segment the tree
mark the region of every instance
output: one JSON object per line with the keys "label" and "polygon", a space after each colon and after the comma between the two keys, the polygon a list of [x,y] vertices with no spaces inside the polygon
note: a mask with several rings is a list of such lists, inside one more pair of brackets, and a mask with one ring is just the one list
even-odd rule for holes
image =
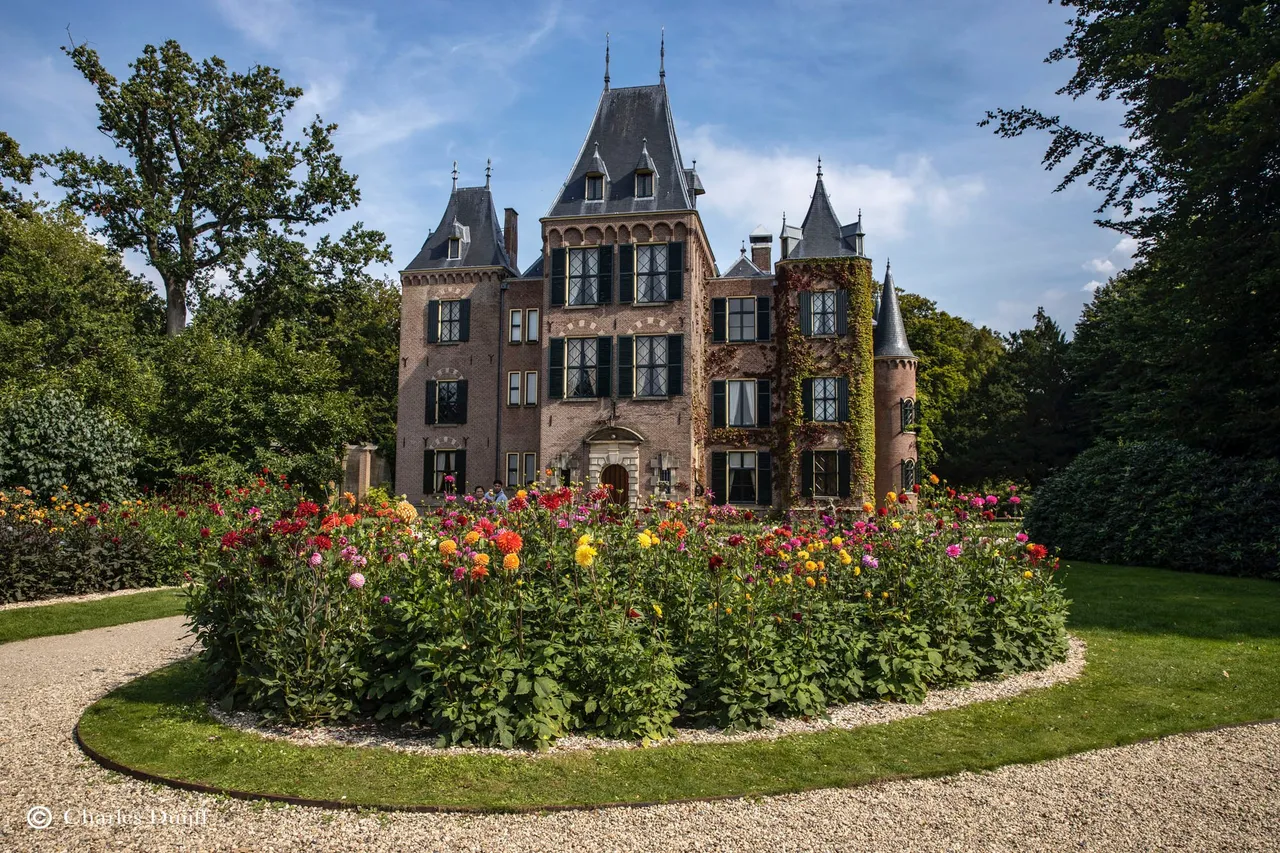
{"label": "tree", "polygon": [[16,212],[25,208],[26,204],[16,186],[6,187],[4,182],[9,182],[14,185],[30,184],[36,163],[30,158],[22,155],[18,143],[6,133],[0,130],[0,208]]}
{"label": "tree", "polygon": [[217,268],[236,270],[252,263],[251,253],[272,239],[302,237],[304,230],[354,206],[359,198],[354,176],[345,172],[330,140],[336,125],[324,125],[318,116],[305,128],[302,141],[285,139],[284,119],[303,91],[286,85],[275,69],[258,65],[245,74],[230,71],[217,56],[197,63],[173,40],[158,47],[147,45],[128,79],[120,82],[106,70],[95,51],[83,44],[64,50],[98,94],[99,129],[125,154],[123,163],[68,150],[43,159],[56,169],[55,184],[67,190],[67,200],[100,223],[98,230],[116,250],[136,249],[144,253],[163,281],[166,298],[166,332],[174,337],[186,326],[188,298],[204,293]]}
{"label": "tree", "polygon": [[[1058,94],[1118,99],[1127,107],[1123,124],[1131,142],[1116,143],[1028,107],[991,111],[981,124],[995,123],[996,134],[1012,138],[1030,131],[1047,131],[1051,140],[1043,160],[1047,169],[1068,166],[1058,190],[1080,179],[1102,192],[1099,214],[1114,209],[1122,215],[1099,223],[1138,238],[1141,249],[1134,276],[1116,289],[1134,291],[1126,309],[1139,311],[1142,322],[1128,327],[1144,336],[1142,351],[1149,363],[1167,368],[1160,376],[1143,371],[1154,383],[1139,388],[1123,383],[1133,405],[1147,407],[1144,435],[1163,434],[1227,454],[1276,456],[1280,441],[1280,322],[1280,140],[1280,8],[1273,3],[1238,0],[1210,4],[1189,0],[1059,0],[1076,12],[1065,44],[1051,53],[1047,62],[1074,61],[1075,73]],[[1096,314],[1114,316],[1113,293],[1099,293]],[[1104,345],[1098,338],[1094,350],[1111,352],[1123,347],[1123,340]],[[1124,403],[1119,395],[1108,406],[1114,410]]]}

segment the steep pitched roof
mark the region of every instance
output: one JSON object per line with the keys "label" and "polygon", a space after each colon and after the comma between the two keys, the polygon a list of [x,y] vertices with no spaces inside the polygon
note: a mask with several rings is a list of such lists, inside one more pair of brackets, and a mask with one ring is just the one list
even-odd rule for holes
{"label": "steep pitched roof", "polygon": [[890,268],[887,262],[885,277],[873,339],[873,357],[916,358],[909,346]]}
{"label": "steep pitched roof", "polygon": [[730,269],[719,277],[723,279],[738,278],[756,278],[760,277],[769,278],[773,277],[768,273],[763,271],[748,258],[743,248],[740,258]]}
{"label": "steep pitched roof", "polygon": [[801,227],[802,237],[799,243],[789,254],[787,258],[825,258],[851,256],[856,254],[844,237],[841,226],[829,200],[820,169],[809,209]]}
{"label": "steep pitched roof", "polygon": [[[604,90],[578,157],[546,216],[553,217],[692,209],[694,193],[680,155],[665,84]],[[655,174],[654,198],[636,199],[635,194],[635,168],[646,148]],[[598,171],[609,174],[604,200],[586,201],[585,175]],[[596,165],[597,151],[600,160],[607,169]]]}
{"label": "steep pitched roof", "polygon": [[[497,213],[488,187],[467,187],[453,189],[439,225],[428,237],[405,271],[486,267],[503,267],[516,273],[507,255]],[[460,258],[449,260],[447,242],[453,235],[461,238]]]}

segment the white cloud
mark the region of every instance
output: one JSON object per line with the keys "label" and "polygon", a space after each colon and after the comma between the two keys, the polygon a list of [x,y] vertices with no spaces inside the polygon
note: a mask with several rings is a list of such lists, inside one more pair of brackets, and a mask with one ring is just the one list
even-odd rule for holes
{"label": "white cloud", "polygon": [[[1106,256],[1093,258],[1081,265],[1083,270],[1094,274],[1110,276],[1131,266],[1138,247],[1138,242],[1135,238],[1127,236],[1119,240]],[[1093,292],[1104,283],[1097,280],[1092,280],[1083,286],[1082,291]]]}
{"label": "white cloud", "polygon": [[[709,190],[702,203],[749,230],[757,224],[778,222],[784,209],[791,224],[800,225],[808,208],[816,174],[816,155],[801,154],[782,148],[762,152],[721,138],[713,127],[702,125],[683,135],[682,149],[686,159],[697,158],[699,174]],[[823,160],[824,183],[838,215],[846,222],[853,222],[861,208],[867,229],[887,239],[900,238],[908,232],[908,220],[918,211],[935,220],[961,220],[966,216],[968,202],[986,190],[981,178],[973,176],[943,177],[927,157],[902,158],[892,170],[828,157]]]}
{"label": "white cloud", "polygon": [[1091,280],[1082,287],[1082,291],[1092,293],[1104,285],[1104,282],[1096,280]]}
{"label": "white cloud", "polygon": [[296,32],[301,17],[297,6],[290,0],[217,0],[216,4],[226,21],[249,39],[266,47],[277,47],[282,35]]}
{"label": "white cloud", "polygon": [[1109,258],[1095,258],[1082,265],[1082,268],[1090,272],[1102,274],[1110,274],[1116,269],[1115,265]]}

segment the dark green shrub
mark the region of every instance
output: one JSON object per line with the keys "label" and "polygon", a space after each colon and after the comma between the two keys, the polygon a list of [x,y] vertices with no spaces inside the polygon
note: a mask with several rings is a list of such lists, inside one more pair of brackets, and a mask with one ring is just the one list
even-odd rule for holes
{"label": "dark green shrub", "polygon": [[1025,518],[1029,535],[1060,549],[1064,557],[1099,562],[1154,566],[1218,574],[1264,577],[1280,577],[1280,462],[1222,458],[1166,439],[1146,442],[1100,445],[1088,450],[1037,489],[1036,498]]}

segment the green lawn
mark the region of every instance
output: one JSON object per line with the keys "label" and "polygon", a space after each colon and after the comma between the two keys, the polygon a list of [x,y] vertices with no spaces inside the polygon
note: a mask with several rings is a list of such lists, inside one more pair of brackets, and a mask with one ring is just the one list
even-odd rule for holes
{"label": "green lawn", "polygon": [[1174,733],[1280,717],[1280,583],[1078,563],[1064,570],[1064,582],[1073,601],[1071,629],[1089,643],[1087,672],[1077,681],[1013,698],[876,726],[736,744],[670,746],[640,750],[612,750],[517,759],[494,756],[422,756],[377,749],[296,746],[223,728],[208,717],[199,698],[199,670],[193,662],[181,663],[127,685],[90,708],[79,723],[87,745],[122,764],[164,776],[225,788],[367,804],[461,806],[506,809],[572,804],[660,801],[694,797],[771,794],[905,777],[931,776],[1035,761]]}
{"label": "green lawn", "polygon": [[171,589],[148,591],[85,602],[44,605],[0,611],[0,644],[37,637],[66,634],[85,630],[177,615],[183,612],[183,599],[181,591]]}

